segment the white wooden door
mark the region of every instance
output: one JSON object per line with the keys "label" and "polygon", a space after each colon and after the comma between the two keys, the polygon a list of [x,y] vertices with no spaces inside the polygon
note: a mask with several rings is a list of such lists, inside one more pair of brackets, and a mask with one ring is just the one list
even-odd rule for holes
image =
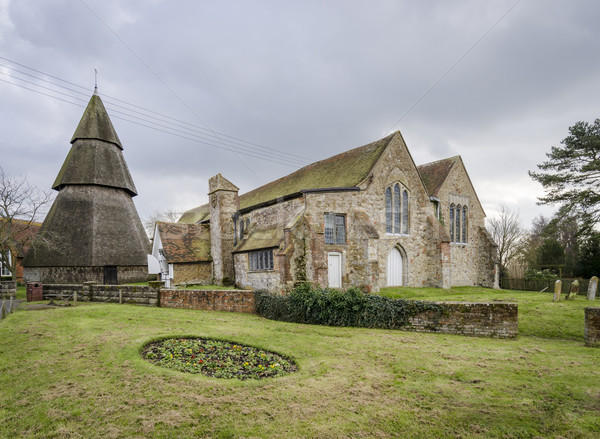
{"label": "white wooden door", "polygon": [[331,288],[342,288],[342,255],[339,253],[328,253],[328,286]]}
{"label": "white wooden door", "polygon": [[393,248],[389,254],[387,258],[387,286],[402,286],[402,256],[397,248]]}

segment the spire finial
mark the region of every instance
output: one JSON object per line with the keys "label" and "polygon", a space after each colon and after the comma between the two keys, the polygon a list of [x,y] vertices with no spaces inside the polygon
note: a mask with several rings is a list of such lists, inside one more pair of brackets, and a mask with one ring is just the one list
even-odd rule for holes
{"label": "spire finial", "polygon": [[98,95],[98,91],[97,78],[97,73],[98,73],[96,68],[94,68],[95,74],[95,80],[94,95]]}

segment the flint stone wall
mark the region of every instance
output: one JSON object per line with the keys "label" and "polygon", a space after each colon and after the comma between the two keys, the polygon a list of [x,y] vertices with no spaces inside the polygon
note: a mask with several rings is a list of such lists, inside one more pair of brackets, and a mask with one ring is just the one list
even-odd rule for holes
{"label": "flint stone wall", "polygon": [[5,298],[7,299],[16,295],[17,287],[16,282],[14,281],[4,281],[0,282],[0,299],[4,299]]}
{"label": "flint stone wall", "polygon": [[186,290],[164,289],[160,291],[160,306],[167,308],[175,308],[234,312],[255,313],[255,307],[254,292],[251,290]]}
{"label": "flint stone wall", "polygon": [[592,308],[585,308],[585,326],[584,335],[585,345],[591,347],[600,347],[600,307],[596,307]]}
{"label": "flint stone wall", "polygon": [[[25,281],[30,282],[39,282],[51,284],[78,284],[84,281],[92,281],[101,284],[104,282],[104,266],[98,266],[91,267],[83,266],[65,266],[63,267],[25,267]],[[148,280],[148,271],[147,264],[143,266],[117,266],[117,272],[118,282],[124,283],[142,282]]]}
{"label": "flint stone wall", "polygon": [[434,302],[444,307],[444,311],[440,313],[433,311],[426,311],[409,319],[409,326],[402,329],[412,330],[418,332],[433,332],[499,338],[516,338],[518,334],[518,307],[516,303],[497,302],[491,303],[449,302]]}

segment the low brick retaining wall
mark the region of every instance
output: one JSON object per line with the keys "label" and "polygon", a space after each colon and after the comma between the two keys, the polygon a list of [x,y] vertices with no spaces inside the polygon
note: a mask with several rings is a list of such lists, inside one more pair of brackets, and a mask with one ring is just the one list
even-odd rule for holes
{"label": "low brick retaining wall", "polygon": [[9,299],[10,297],[14,297],[16,294],[17,289],[17,285],[15,281],[1,281],[0,284],[0,299]]}
{"label": "low brick retaining wall", "polygon": [[254,292],[250,290],[190,290],[162,289],[160,292],[160,306],[168,308],[179,308],[218,311],[253,313],[255,312],[255,307]]}
{"label": "low brick retaining wall", "polygon": [[409,321],[410,325],[402,329],[420,332],[431,332],[500,338],[514,338],[518,336],[518,307],[516,303],[498,302],[487,303],[471,302],[434,302],[445,308],[443,312],[427,311],[410,318]]}
{"label": "low brick retaining wall", "polygon": [[600,307],[595,307],[593,308],[585,308],[585,326],[584,335],[585,345],[591,347],[600,347]]}
{"label": "low brick retaining wall", "polygon": [[109,285],[87,284],[80,285],[70,284],[43,284],[43,299],[66,299],[73,300],[73,294],[77,291],[77,300],[82,301],[116,303],[126,303],[150,306],[158,306],[160,289],[147,286],[125,285]]}

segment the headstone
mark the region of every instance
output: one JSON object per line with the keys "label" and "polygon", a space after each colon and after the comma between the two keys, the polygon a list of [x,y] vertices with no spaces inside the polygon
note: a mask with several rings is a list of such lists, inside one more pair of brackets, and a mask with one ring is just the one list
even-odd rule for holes
{"label": "headstone", "polygon": [[3,300],[0,304],[0,319],[4,319],[6,315],[5,313],[4,302]]}
{"label": "headstone", "polygon": [[557,303],[560,299],[560,297],[562,289],[562,282],[560,279],[555,282],[554,293],[553,301]]}
{"label": "headstone", "polygon": [[580,281],[576,280],[571,284],[571,287],[569,295],[567,297],[568,300],[574,300],[577,295],[579,291],[579,282]]}
{"label": "headstone", "polygon": [[587,299],[590,300],[595,300],[598,283],[598,278],[597,276],[593,276],[590,280],[590,281],[587,294]]}

